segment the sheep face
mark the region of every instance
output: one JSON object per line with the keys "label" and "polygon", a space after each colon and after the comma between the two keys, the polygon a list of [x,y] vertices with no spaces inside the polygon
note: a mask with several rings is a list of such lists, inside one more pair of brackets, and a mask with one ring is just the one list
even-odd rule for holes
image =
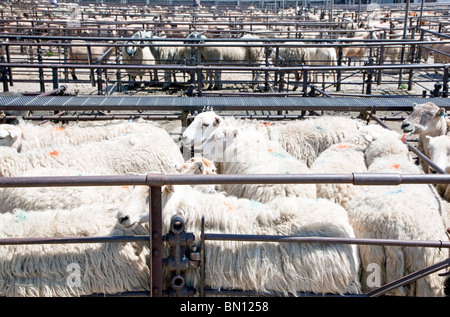
{"label": "sheep face", "polygon": [[222,123],[223,119],[212,111],[207,111],[197,115],[194,120],[187,128],[183,133],[181,141],[185,146],[189,146],[203,143],[208,136]]}
{"label": "sheep face", "polygon": [[[450,137],[446,135],[436,137],[426,136],[428,145],[428,152],[431,160],[443,170],[445,171],[449,165],[450,149]],[[436,173],[430,165],[429,168],[432,173]]]}
{"label": "sheep face", "polygon": [[149,221],[149,186],[140,186],[134,188],[131,194],[127,200],[122,208],[118,211],[117,218],[120,225],[126,229],[132,230],[142,223]]}
{"label": "sheep face", "polygon": [[19,127],[11,125],[0,125],[0,146],[4,146],[13,147],[17,149],[19,148],[19,145],[22,133]]}
{"label": "sheep face", "polygon": [[[149,221],[150,195],[148,186],[135,186],[130,195],[124,204],[119,210],[117,214],[118,223],[124,228],[128,230],[133,230],[139,225],[150,222]],[[168,201],[173,195],[175,191],[174,186],[170,185],[162,186],[162,210],[164,210]],[[183,185],[177,186],[181,192]]]}
{"label": "sheep face", "polygon": [[228,148],[230,148],[233,143],[239,135],[238,129],[232,126],[224,126],[222,127],[218,127],[214,132],[210,133],[209,137],[203,142],[203,146],[202,151],[204,156],[210,159],[217,162],[227,162],[236,161],[236,157],[231,152],[232,157],[227,157],[230,153],[226,153]]}
{"label": "sheep face", "polygon": [[185,163],[178,165],[175,166],[176,170],[181,174],[216,174],[216,168],[213,162],[203,157],[193,157],[185,162]]}
{"label": "sheep face", "polygon": [[408,117],[404,120],[401,127],[404,133],[409,134],[415,133],[434,136],[445,134],[446,133],[445,108],[440,108],[431,102],[428,102],[423,104],[414,104],[413,109],[413,113]]}

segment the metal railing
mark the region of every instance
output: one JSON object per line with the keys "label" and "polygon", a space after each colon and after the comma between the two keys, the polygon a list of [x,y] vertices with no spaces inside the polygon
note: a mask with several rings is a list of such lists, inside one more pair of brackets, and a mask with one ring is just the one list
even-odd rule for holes
{"label": "metal railing", "polygon": [[[54,238],[41,238],[37,237],[0,239],[0,245],[43,244],[74,243],[108,243],[148,241],[151,259],[150,264],[150,296],[158,297],[174,293],[169,290],[163,290],[163,243],[168,242],[168,236],[162,232],[162,185],[193,185],[216,184],[281,184],[295,183],[302,184],[325,183],[335,184],[342,183],[357,185],[386,185],[443,183],[450,184],[450,175],[436,175],[374,174],[358,173],[336,174],[258,175],[167,175],[154,173],[145,175],[130,175],[68,176],[8,177],[0,178],[0,187],[8,188],[17,187],[104,186],[144,185],[150,187],[149,224],[149,236],[125,236]],[[202,227],[201,245],[204,253],[205,241],[249,241],[289,243],[313,243],[398,246],[411,247],[450,248],[450,242],[444,241],[426,241],[387,239],[370,239],[327,237],[270,236],[260,235],[235,235],[206,233]],[[424,268],[400,279],[387,284],[363,296],[380,296],[393,289],[412,282],[427,275],[449,267],[450,263],[450,258],[427,268]],[[204,289],[204,271],[200,295],[204,296],[209,291]],[[206,256],[203,252],[200,269],[204,270]],[[177,282],[184,277],[176,275]],[[216,291],[211,290],[211,294],[220,294]],[[184,295],[193,293],[182,292]],[[230,295],[225,290],[224,295]],[[247,293],[243,292],[238,294],[244,295]],[[182,253],[175,256],[184,256]]]}

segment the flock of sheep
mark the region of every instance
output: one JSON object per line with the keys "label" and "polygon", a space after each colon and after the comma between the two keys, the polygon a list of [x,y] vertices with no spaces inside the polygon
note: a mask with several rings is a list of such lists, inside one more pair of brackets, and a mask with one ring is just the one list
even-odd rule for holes
{"label": "flock of sheep", "polygon": [[[400,134],[359,120],[330,116],[276,123],[223,117],[211,110],[198,114],[182,135],[181,142],[187,147],[193,146],[201,151],[186,162],[179,147],[165,129],[145,120],[59,125],[48,122],[42,126],[22,121],[16,125],[0,124],[0,177],[145,174],[155,172],[169,174],[255,174],[424,173],[421,167],[414,163]],[[186,230],[200,236],[201,217],[205,216],[206,230],[210,233],[252,234],[293,236],[448,241],[446,230],[449,225],[448,198],[432,185],[422,184],[391,186],[359,186],[348,184],[235,184],[163,186],[163,234],[168,232],[172,216],[179,214],[185,219]],[[302,293],[354,295],[366,293],[386,283],[448,258],[448,251],[434,248],[322,243],[288,243],[207,241],[206,246],[206,287],[217,289],[233,289],[287,295]],[[110,294],[149,289],[148,242],[31,245],[4,245],[0,247],[0,296],[79,296],[100,293]],[[2,188],[0,192],[0,238],[121,236],[148,234],[149,187],[102,186],[96,187],[56,187]],[[390,295],[415,296],[444,296],[445,279],[435,273],[391,291]],[[200,287],[200,269],[193,268],[186,271],[186,286]],[[412,116],[404,125],[405,133],[429,133],[430,129],[420,128]],[[164,270],[165,288],[169,286],[169,271]],[[445,119],[437,110],[438,120]],[[431,105],[416,105],[415,109]]]}

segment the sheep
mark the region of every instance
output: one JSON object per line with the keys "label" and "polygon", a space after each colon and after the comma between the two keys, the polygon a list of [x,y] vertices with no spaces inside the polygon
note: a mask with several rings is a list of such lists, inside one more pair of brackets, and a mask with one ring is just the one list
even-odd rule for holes
{"label": "sheep", "polygon": [[[278,143],[268,140],[255,129],[238,129],[232,126],[220,127],[213,132],[204,143],[203,150],[203,155],[214,162],[218,169],[219,173],[226,174],[295,174],[310,173],[309,168],[302,162],[293,157],[283,150]],[[316,192],[315,185],[311,184],[224,184],[219,188],[230,195],[242,198],[252,199],[264,203],[270,201],[278,196],[312,198],[316,198]]]}
{"label": "sheep", "polygon": [[[147,38],[149,43],[154,44],[149,46],[151,53],[155,58],[156,63],[161,64],[172,64],[179,63],[184,60],[189,60],[191,57],[191,51],[190,47],[184,46],[162,46],[160,45],[168,42],[156,41],[154,39],[161,39],[165,37],[156,37],[152,32],[148,31],[142,31],[140,36],[143,38]],[[169,89],[171,84],[171,72],[169,69],[165,69],[164,74],[164,83],[162,89],[165,90]],[[184,44],[183,42],[170,42],[175,45]]]}
{"label": "sheep", "polygon": [[[130,291],[149,291],[149,285],[150,273],[146,259],[149,250],[141,243],[122,243],[90,243],[58,244],[4,245],[0,247],[0,296],[13,297],[59,297],[91,295],[100,293],[109,294],[115,294]],[[33,212],[17,209],[10,213],[0,214],[0,238],[4,239],[15,238],[45,238],[119,236],[130,235],[130,230],[126,230],[121,226],[117,225],[117,209],[113,205],[93,204],[70,210],[60,209]],[[132,234],[141,235],[146,233],[142,227],[133,229]]]}
{"label": "sheep", "polygon": [[[204,251],[207,258],[206,265],[205,286],[215,289],[239,289],[259,293],[274,292],[282,295],[297,294],[301,292],[348,294],[360,294],[360,287],[358,267],[359,263],[357,248],[349,245],[311,244],[270,243],[222,242],[207,242]],[[287,235],[292,236],[349,237],[354,236],[345,211],[342,207],[325,200],[315,200],[299,198],[277,198],[267,204],[258,203],[252,200],[225,196],[221,193],[207,194],[197,191],[187,186],[164,186],[162,190],[163,203],[163,234],[168,231],[171,218],[178,213],[185,219],[185,230],[199,237],[201,225],[201,217],[205,216],[206,231],[212,233],[239,234]],[[136,187],[130,198],[118,212],[118,221],[125,229],[132,229],[148,221],[148,187]],[[200,288],[200,269],[185,271],[186,286]],[[167,288],[168,271],[164,269],[164,280]]]}
{"label": "sheep", "polygon": [[[205,63],[240,63],[245,62],[256,66],[261,65],[264,59],[264,47],[236,46],[232,46],[228,47],[224,46],[203,46],[200,51]],[[216,70],[213,72],[214,84],[213,89],[222,89],[221,70]],[[253,72],[252,81],[252,88],[255,89],[257,77],[257,72]],[[259,39],[254,35],[245,34],[242,38],[255,39]],[[252,41],[251,42],[247,42],[247,44],[258,44],[258,42]],[[209,42],[207,44],[219,44],[221,43]],[[235,44],[239,45],[240,42]]]}
{"label": "sheep", "polygon": [[320,117],[303,120],[289,122],[285,124],[274,124],[258,121],[237,119],[228,117],[224,118],[212,111],[206,111],[197,115],[190,125],[185,129],[182,135],[181,141],[186,146],[194,145],[196,147],[202,144],[214,130],[221,126],[232,126],[243,127],[250,126],[258,130],[270,140],[276,141],[291,155],[303,162],[309,167],[320,153],[331,145],[339,142],[351,133],[355,131],[362,125],[362,121],[351,119],[347,117],[333,116]]}
{"label": "sheep", "polygon": [[[125,64],[148,65],[154,65],[155,63],[154,57],[151,52],[149,47],[145,46],[127,46],[122,48],[122,63]],[[130,81],[135,81],[139,75],[141,82],[145,75],[150,70],[143,68],[145,69],[126,69],[127,74],[130,76]],[[153,74],[156,81],[158,80],[157,70],[154,70]],[[141,36],[139,32],[133,35],[132,38],[140,38]],[[136,41],[127,41],[126,44],[136,43]],[[143,44],[143,42],[137,42],[137,44]]]}
{"label": "sheep", "polygon": [[[97,59],[109,51],[106,57],[106,61],[111,55],[114,50],[109,50],[109,48],[107,45],[103,46],[89,46],[93,43],[82,41],[75,40],[70,43],[75,44],[85,44],[85,46],[70,46],[70,50],[68,53],[68,63],[71,64],[81,63],[82,64],[87,64],[96,63]],[[70,70],[71,74],[73,80],[78,80],[78,77],[76,75],[74,68]],[[91,60],[89,59],[88,46],[90,47],[91,53]]]}
{"label": "sheep", "polygon": [[276,126],[272,127],[272,130],[277,130],[271,132],[277,139],[272,138],[280,143],[283,148],[291,155],[303,162],[310,168],[319,154],[333,144],[339,143],[346,137],[357,130],[362,125],[362,121],[340,116],[324,116],[322,117],[316,117],[309,119],[288,122],[284,125]]}
{"label": "sheep", "polygon": [[[426,135],[427,142],[428,148],[428,153],[430,156],[431,161],[432,161],[444,171],[448,174],[450,171],[449,157],[450,153],[450,136],[444,135],[433,137]],[[447,184],[436,184],[436,188],[438,192],[445,200],[450,201],[450,186]],[[436,173],[430,165],[429,170],[432,173]]]}
{"label": "sheep", "polygon": [[38,125],[19,119],[18,125],[6,124],[0,124],[0,146],[6,146],[14,148],[19,152],[27,151],[33,149],[64,145],[77,145],[111,139],[118,136],[130,134],[148,134],[161,135],[162,138],[167,138],[167,132],[160,127],[152,123],[141,120],[131,122],[125,121],[116,121],[105,123],[97,123],[84,126],[76,125],[59,125],[48,122],[43,125]]}
{"label": "sheep", "polygon": [[96,142],[74,146],[61,146],[50,148],[37,149],[19,153],[14,149],[5,147],[0,154],[0,175],[4,177],[15,176],[31,168],[46,167],[50,168],[65,167],[71,167],[83,173],[98,173],[102,175],[114,174],[143,173],[153,170],[169,174],[176,173],[174,168],[175,164],[184,162],[181,152],[167,133],[165,139],[162,134],[146,134],[141,136],[131,135],[122,136],[100,142]]}
{"label": "sheep", "polygon": [[[448,217],[445,206],[433,187],[428,184],[407,184],[395,186],[366,186],[355,195],[347,210],[350,222],[358,238],[449,241],[445,233]],[[419,247],[409,247],[366,245],[360,245],[362,292],[367,292],[383,284],[390,282],[447,258],[448,254],[435,249]],[[366,150],[366,161],[370,163],[368,173],[401,173],[418,174],[423,173],[418,166],[414,164],[410,157],[406,146],[401,139],[400,134],[396,136],[386,136],[373,141]],[[443,282],[437,274],[432,274],[404,286],[389,291],[387,295],[412,296],[443,296]],[[386,149],[388,143],[392,144]]]}
{"label": "sheep", "polygon": [[[432,102],[428,102],[421,104],[413,103],[413,112],[408,117],[403,120],[401,127],[402,131],[407,135],[414,134],[419,134],[419,139],[417,148],[429,158],[429,154],[427,150],[427,142],[426,135],[433,137],[435,136],[446,135],[448,131],[448,120],[446,119],[445,108],[441,108]],[[428,173],[428,166],[421,158],[420,163],[424,171]]]}
{"label": "sheep", "polygon": [[[387,59],[389,57],[392,63],[397,63],[401,61],[402,46],[396,46],[386,46],[385,49],[384,53]],[[423,46],[421,54],[420,58],[421,57],[426,63],[428,59],[430,54],[431,54],[431,50],[427,46]],[[411,52],[412,54],[411,47],[409,46],[405,46],[404,49],[404,59],[410,58]],[[426,41],[432,41],[431,37],[424,37],[425,42]]]}
{"label": "sheep", "polygon": [[[367,50],[367,45],[366,47],[364,43],[361,43],[361,46],[357,47],[354,46],[350,47],[343,47],[342,50],[342,55],[343,57],[348,59],[349,64],[350,66],[351,60],[352,59],[354,59],[354,65],[356,65],[356,60],[358,60],[361,66],[363,56],[364,56]],[[377,39],[375,32],[366,32],[365,34],[355,37],[352,38],[355,39],[359,39],[363,40],[370,39]]]}
{"label": "sheep", "polygon": [[[175,165],[176,171],[181,174],[199,174],[208,175],[217,174],[215,164],[211,161],[204,157],[200,157],[196,156],[196,157],[191,158],[184,163]],[[193,185],[193,189],[194,188],[201,191],[207,193],[211,193],[216,192],[216,185],[204,185]]]}
{"label": "sheep", "polygon": [[[309,59],[308,65],[323,66],[337,66],[337,56],[335,48],[331,47],[307,47],[305,48],[308,52],[310,60]],[[318,72],[316,71],[313,76],[313,79],[316,83],[318,80]],[[333,82],[336,83],[336,72],[332,70],[333,76]],[[325,83],[325,71],[321,71],[322,73],[322,82]]]}
{"label": "sheep", "polygon": [[450,63],[450,43],[436,43],[432,45],[434,59],[434,63]]}
{"label": "sheep", "polygon": [[[0,189],[0,213],[6,213],[11,212],[16,208],[26,211],[32,211],[56,209],[65,209],[70,210],[85,205],[91,205],[100,202],[105,204],[122,203],[129,193],[129,186],[105,186],[71,187],[68,186],[64,187],[18,187],[4,188]],[[88,173],[71,168],[61,167],[56,168],[37,168],[29,169],[17,175],[21,177],[60,176],[82,176],[95,175],[95,173]]]}
{"label": "sheep", "polygon": [[[377,153],[373,147],[369,153],[366,153],[368,147],[372,141],[392,135],[398,135],[397,133],[386,129],[376,124],[360,126],[359,129],[349,134],[340,142],[332,145],[319,154],[310,167],[312,173],[367,173],[368,169],[367,167],[376,155],[381,154],[381,151],[390,151],[390,146],[388,145],[384,148],[381,147]],[[327,199],[339,204],[347,209],[352,199],[363,187],[345,183],[337,184],[329,184],[317,183],[317,197]]]}
{"label": "sheep", "polygon": [[[365,159],[363,150],[360,146],[345,141],[332,145],[321,153],[311,165],[311,172],[319,174],[344,173],[363,173],[367,172],[367,167],[365,163]],[[317,190],[316,194],[318,198],[328,199],[340,205],[346,209],[355,195],[360,189],[360,187],[349,184],[333,184],[320,183],[316,184]]]}
{"label": "sheep", "polygon": [[[306,64],[310,60],[309,51],[303,47],[286,47],[280,46],[278,56],[283,66],[291,67]],[[298,87],[298,83],[301,77],[298,71],[293,71],[295,78],[295,83],[293,88],[294,92]],[[283,44],[288,46],[289,41]],[[293,43],[298,43],[297,41]],[[283,87],[283,84],[280,86]]]}

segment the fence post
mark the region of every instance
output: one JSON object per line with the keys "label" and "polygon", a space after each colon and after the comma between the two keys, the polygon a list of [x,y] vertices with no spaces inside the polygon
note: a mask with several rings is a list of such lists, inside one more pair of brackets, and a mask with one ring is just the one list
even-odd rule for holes
{"label": "fence post", "polygon": [[3,85],[3,90],[4,92],[8,92],[9,91],[8,82],[8,68],[3,66],[1,66],[1,63],[5,63],[6,62],[3,55],[0,58],[0,79],[2,81]]}
{"label": "fence post", "polygon": [[[10,50],[9,44],[5,46],[6,57],[6,61],[9,63],[11,63]],[[9,77],[9,84],[12,88],[13,86],[13,82],[12,69],[13,68],[9,67],[7,73]]]}
{"label": "fence post", "polygon": [[162,295],[162,231],[162,206],[161,197],[162,193],[161,186],[151,186],[150,189],[150,215],[149,219],[150,223],[149,229],[151,233],[150,236],[151,264],[151,278],[150,293],[151,297],[161,297]]}
{"label": "fence post", "polygon": [[[337,76],[336,91],[341,91],[341,69],[337,70]],[[338,66],[342,66],[342,57],[343,55],[342,50],[342,46],[339,46],[338,51],[338,56],[337,64]]]}
{"label": "fence post", "polygon": [[58,89],[59,85],[58,72],[58,68],[56,67],[52,67],[52,76],[53,90]]}
{"label": "fence post", "polygon": [[306,70],[301,71],[303,72],[303,86],[302,90],[303,94],[303,97],[307,97],[308,81],[308,71]]}
{"label": "fence post", "polygon": [[[44,71],[43,73],[43,67],[39,67],[39,73],[40,91],[41,93],[45,92]],[[43,62],[41,50],[40,46],[38,44],[37,48],[38,62],[40,65]],[[38,43],[41,41],[37,40],[37,44]]]}
{"label": "fence post", "polygon": [[[270,48],[266,46],[265,49],[265,66],[268,67],[269,65]],[[269,90],[269,85],[268,81],[269,79],[269,75],[268,71],[265,71],[265,92],[268,92]]]}
{"label": "fence post", "polygon": [[449,71],[449,67],[447,66],[445,67],[444,67],[443,84],[443,88],[442,97],[447,98],[448,96],[448,87]]}

